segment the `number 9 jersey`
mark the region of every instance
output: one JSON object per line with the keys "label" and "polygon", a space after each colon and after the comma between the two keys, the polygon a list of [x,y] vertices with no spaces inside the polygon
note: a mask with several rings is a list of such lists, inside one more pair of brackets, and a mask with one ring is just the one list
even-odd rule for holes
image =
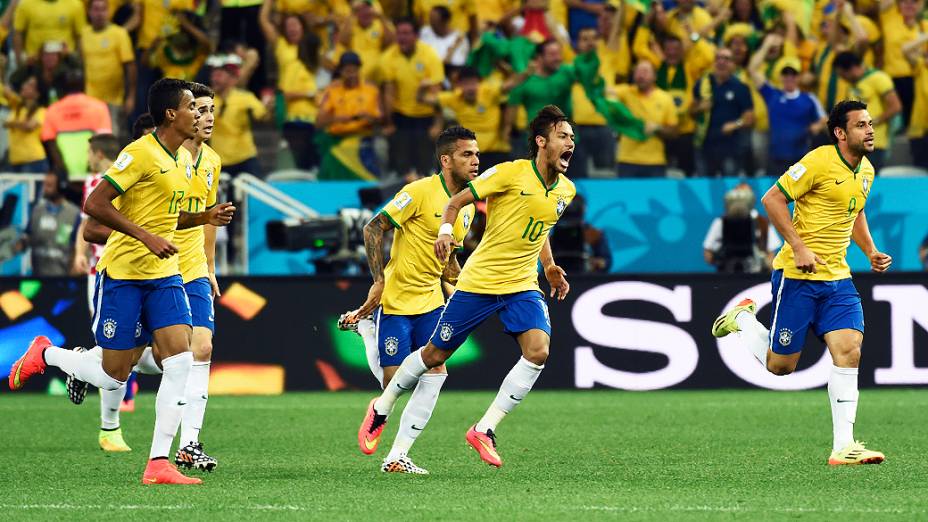
{"label": "number 9 jersey", "polygon": [[[173,242],[180,209],[186,210],[184,199],[190,190],[193,168],[191,155],[184,147],[180,147],[176,155],[172,155],[160,142],[153,132],[130,144],[122,151],[115,162],[104,174],[103,179],[113,185],[121,195],[119,210],[126,218],[151,233]],[[157,279],[179,274],[178,257],[172,256],[166,259],[161,259],[151,253],[143,243],[127,235],[114,231],[108,239],[103,256],[98,265],[98,272],[105,269],[108,277],[115,279],[134,280]]]}
{"label": "number 9 jersey", "polygon": [[539,290],[537,265],[541,249],[548,235],[576,194],[575,185],[562,173],[549,190],[532,160],[517,160],[493,166],[468,184],[475,198],[487,200],[487,226],[480,244],[464,265],[455,289],[482,294],[502,295],[531,290]]}

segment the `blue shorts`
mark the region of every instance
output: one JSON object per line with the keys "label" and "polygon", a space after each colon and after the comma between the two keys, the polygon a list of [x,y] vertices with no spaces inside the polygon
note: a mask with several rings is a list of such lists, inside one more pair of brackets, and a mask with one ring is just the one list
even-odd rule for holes
{"label": "blue shorts", "polygon": [[376,335],[379,349],[381,367],[396,366],[400,365],[405,357],[415,350],[427,344],[435,329],[444,307],[440,306],[434,310],[423,314],[415,315],[394,315],[382,313],[382,308],[378,308],[375,314]]}
{"label": "blue shorts", "polygon": [[151,342],[151,332],[166,327],[181,324],[191,326],[190,307],[180,275],[148,280],[122,280],[109,278],[104,271],[97,274],[96,285],[94,296],[94,312],[92,328],[97,344],[105,349],[124,350],[147,345]]}
{"label": "blue shorts", "polygon": [[770,345],[774,353],[785,355],[797,353],[802,350],[808,328],[811,325],[816,336],[822,339],[827,332],[843,329],[854,329],[864,333],[864,321],[861,299],[851,278],[832,281],[815,281],[784,278],[782,269],[772,272],[771,283],[774,303],[770,331]]}
{"label": "blue shorts", "polygon": [[214,306],[212,292],[212,288],[208,278],[204,277],[187,282],[183,285],[189,301],[192,318],[192,326],[197,327],[204,327],[215,333],[214,314]]}
{"label": "blue shorts", "polygon": [[539,329],[544,331],[550,336],[551,329],[547,306],[541,291],[529,290],[511,294],[499,295],[480,294],[456,290],[449,299],[439,320],[438,325],[430,340],[437,348],[453,350],[463,344],[469,334],[481,324],[490,314],[497,313],[504,326],[504,331],[511,335],[517,335],[532,329]]}

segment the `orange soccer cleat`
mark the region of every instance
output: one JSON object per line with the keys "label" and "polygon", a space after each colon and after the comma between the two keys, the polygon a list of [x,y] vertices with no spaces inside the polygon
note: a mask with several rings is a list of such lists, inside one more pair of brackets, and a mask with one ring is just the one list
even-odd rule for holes
{"label": "orange soccer cleat", "polygon": [[496,450],[496,444],[495,435],[491,429],[484,433],[476,430],[476,424],[468,430],[465,441],[477,451],[483,461],[495,467],[501,467],[502,461]]}
{"label": "orange soccer cleat", "polygon": [[188,477],[179,472],[176,467],[165,458],[149,460],[143,475],[142,481],[142,485],[167,484],[191,485],[202,484],[202,480],[198,478]]}
{"label": "orange soccer cleat", "polygon": [[369,455],[373,454],[377,449],[383,431],[386,425],[386,416],[378,414],[374,408],[376,397],[370,401],[367,412],[358,432],[358,437],[359,447],[362,453]]}
{"label": "orange soccer cleat", "polygon": [[51,345],[51,341],[45,336],[38,336],[34,338],[24,355],[12,365],[9,377],[9,386],[11,390],[18,390],[22,388],[28,379],[37,374],[43,374],[47,366],[44,357],[45,350]]}

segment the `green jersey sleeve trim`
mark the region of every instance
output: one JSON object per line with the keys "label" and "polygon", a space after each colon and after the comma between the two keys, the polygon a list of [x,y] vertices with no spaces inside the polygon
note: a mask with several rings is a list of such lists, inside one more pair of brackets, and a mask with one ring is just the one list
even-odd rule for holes
{"label": "green jersey sleeve trim", "polygon": [[475,199],[476,200],[480,200],[482,199],[472,184],[472,182],[468,182],[467,184],[469,188]]}
{"label": "green jersey sleeve trim", "polygon": [[379,214],[381,214],[387,218],[387,219],[395,228],[400,229],[401,227],[387,211],[386,209],[382,209]]}
{"label": "green jersey sleeve trim", "polygon": [[125,190],[112,178],[108,175],[104,175],[103,179],[107,180],[111,185],[113,185],[120,194],[125,194]]}
{"label": "green jersey sleeve trim", "polygon": [[776,183],[777,188],[783,193],[783,194],[787,199],[788,202],[793,202],[794,200],[788,192],[781,184],[778,180]]}

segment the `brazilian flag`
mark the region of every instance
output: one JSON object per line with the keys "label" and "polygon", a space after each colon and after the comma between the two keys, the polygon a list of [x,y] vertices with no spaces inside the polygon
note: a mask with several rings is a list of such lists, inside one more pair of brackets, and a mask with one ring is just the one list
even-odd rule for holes
{"label": "brazilian flag", "polygon": [[614,131],[633,139],[643,141],[649,137],[645,134],[643,121],[635,117],[625,105],[616,100],[610,100],[605,97],[605,82],[599,74],[600,61],[594,50],[576,56],[573,63],[576,79],[582,86],[587,96],[595,108],[606,120],[608,126]]}
{"label": "brazilian flag", "polygon": [[321,158],[318,180],[358,180],[377,181],[379,169],[373,147],[371,138],[353,135],[345,136],[332,135],[318,129],[315,134],[315,140],[320,152]]}
{"label": "brazilian flag", "polygon": [[474,67],[482,78],[489,76],[494,70],[498,62],[507,61],[517,73],[524,71],[531,59],[535,49],[536,44],[523,36],[519,36],[509,39],[492,32],[485,32],[469,55],[466,62],[467,66]]}

